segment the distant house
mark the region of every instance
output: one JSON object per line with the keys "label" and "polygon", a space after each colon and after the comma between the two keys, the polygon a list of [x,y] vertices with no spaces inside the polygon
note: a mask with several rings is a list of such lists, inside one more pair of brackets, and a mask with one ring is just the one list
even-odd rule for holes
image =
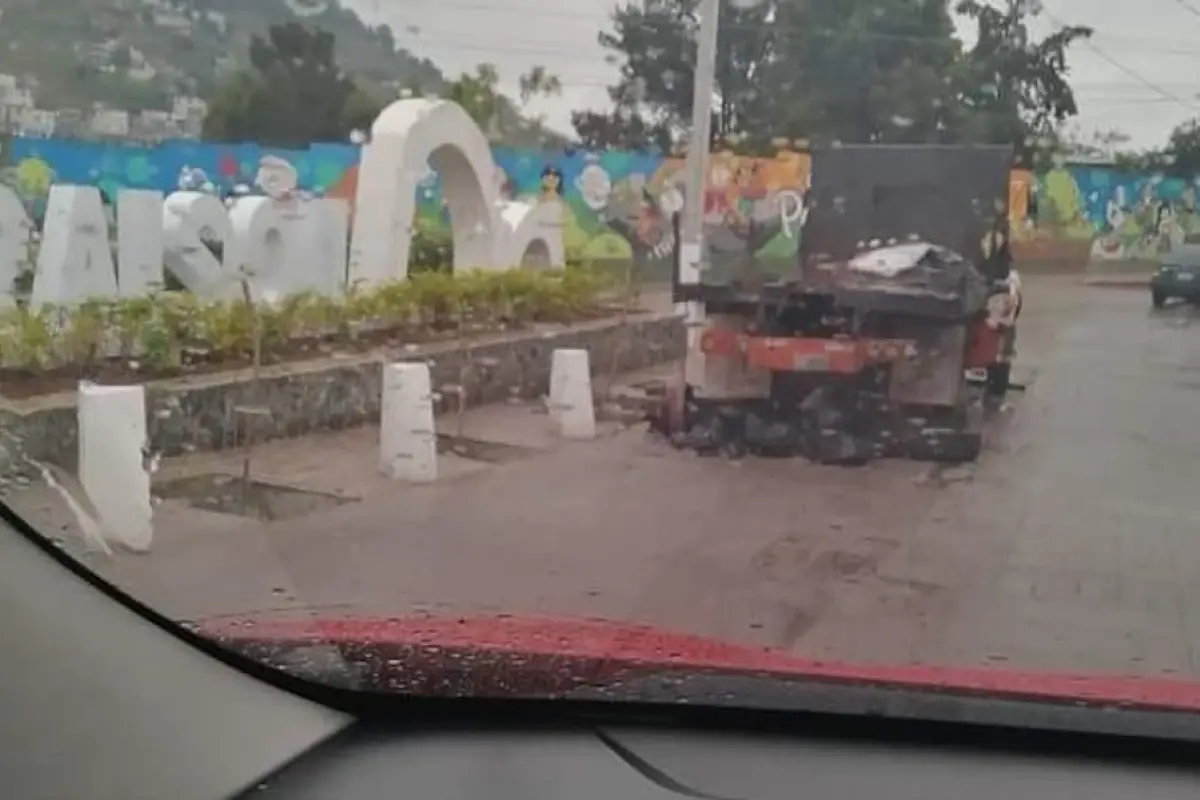
{"label": "distant house", "polygon": [[49,137],[59,133],[57,113],[48,110],[26,107],[13,109],[9,117],[9,128],[15,135],[30,137]]}
{"label": "distant house", "polygon": [[104,108],[98,108],[93,111],[88,123],[89,132],[95,136],[103,138],[127,138],[130,133],[130,113],[121,110]]}
{"label": "distant house", "polygon": [[31,108],[35,105],[32,91],[28,87],[24,86],[21,80],[16,76],[8,74],[0,74],[0,106],[15,108]]}

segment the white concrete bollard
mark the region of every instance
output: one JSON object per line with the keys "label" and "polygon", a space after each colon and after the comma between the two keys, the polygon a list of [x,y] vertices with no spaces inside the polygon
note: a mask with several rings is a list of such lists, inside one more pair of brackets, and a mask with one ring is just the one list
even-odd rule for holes
{"label": "white concrete bollard", "polygon": [[583,349],[555,349],[552,358],[549,399],[551,416],[563,437],[570,439],[593,439],[596,435],[596,425],[590,369],[589,352]]}
{"label": "white concrete bollard", "polygon": [[552,353],[549,387],[549,391],[546,399],[548,416],[556,428],[560,426],[562,402],[561,391],[565,384],[559,377],[564,373],[566,360],[565,354],[571,351],[563,349],[555,349]]}
{"label": "white concrete bollard", "polygon": [[79,483],[95,510],[104,536],[135,552],[147,552],[150,548],[153,537],[150,474],[146,464],[147,438],[145,390],[143,386],[102,386],[82,381],[78,388],[78,465]]}
{"label": "white concrete bollard", "polygon": [[437,436],[434,419],[430,371],[428,364],[421,362],[400,362],[385,365],[383,370],[380,433],[380,468],[387,477],[418,483],[429,483],[437,480]]}

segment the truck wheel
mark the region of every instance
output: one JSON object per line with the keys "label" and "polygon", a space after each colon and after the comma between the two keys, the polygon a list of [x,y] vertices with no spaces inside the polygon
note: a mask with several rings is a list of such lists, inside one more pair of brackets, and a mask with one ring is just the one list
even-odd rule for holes
{"label": "truck wheel", "polygon": [[987,369],[987,379],[986,390],[988,395],[998,398],[1003,397],[1007,394],[1010,386],[1011,362],[1004,362],[990,365]]}
{"label": "truck wheel", "polygon": [[1166,298],[1160,291],[1152,291],[1152,304],[1154,309],[1161,309],[1165,306]]}

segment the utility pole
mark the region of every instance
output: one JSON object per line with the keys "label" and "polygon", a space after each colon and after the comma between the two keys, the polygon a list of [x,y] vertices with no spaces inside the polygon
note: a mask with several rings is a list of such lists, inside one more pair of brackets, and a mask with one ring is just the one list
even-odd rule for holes
{"label": "utility pole", "polygon": [[686,164],[687,175],[685,205],[682,213],[680,237],[680,283],[685,284],[699,284],[706,252],[703,227],[704,190],[709,167],[712,103],[715,86],[715,78],[720,0],[702,0],[699,11],[700,23],[697,39],[697,57],[693,88],[693,114]]}

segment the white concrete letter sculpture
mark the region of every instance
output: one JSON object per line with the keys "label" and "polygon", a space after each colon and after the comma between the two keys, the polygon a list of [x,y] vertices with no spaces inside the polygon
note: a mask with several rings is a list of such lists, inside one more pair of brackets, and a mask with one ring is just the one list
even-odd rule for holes
{"label": "white concrete letter sculpture", "polygon": [[349,280],[369,285],[406,276],[418,185],[428,165],[440,174],[451,219],[455,268],[502,269],[519,265],[531,247],[544,256],[548,252],[550,265],[561,266],[565,263],[561,233],[563,209],[556,203],[533,204],[502,201],[494,178],[496,167],[485,135],[460,106],[447,100],[407,99],[394,102],[382,111],[372,126],[370,141],[362,147],[349,266]]}
{"label": "white concrete letter sculpture", "polygon": [[[361,153],[352,228],[348,203],[339,199],[312,199],[296,191],[294,173],[287,180],[259,178],[269,197],[238,197],[229,207],[208,191],[180,190],[163,197],[151,190],[120,190],[117,197],[117,262],[114,266],[108,221],[97,187],[53,184],[50,191],[32,293],[32,303],[74,304],[92,298],[137,297],[161,288],[164,268],[190,291],[209,298],[240,298],[242,275],[253,274],[256,290],[263,299],[301,291],[337,294],[349,284],[373,285],[406,277],[418,187],[431,166],[440,174],[453,235],[455,268],[505,269],[525,265],[564,267],[563,224],[564,207],[561,201],[504,201],[487,138],[461,107],[450,101],[409,99],[394,102],[381,112]],[[0,185],[0,304],[13,305],[13,280],[25,267],[32,225],[16,192]]]}
{"label": "white concrete letter sculpture", "polygon": [[146,465],[147,440],[145,391],[143,386],[102,386],[82,381],[78,389],[78,441],[79,483],[96,511],[103,534],[133,552],[147,552],[150,548],[153,536],[149,470]]}
{"label": "white concrete letter sculpture", "polygon": [[11,289],[15,281],[26,266],[29,255],[29,236],[34,227],[19,197],[11,187],[0,183],[0,309],[14,304],[14,299]]}
{"label": "white concrete letter sculpture", "polygon": [[556,349],[553,353],[551,371],[549,401],[551,418],[556,424],[561,435],[569,439],[593,439],[596,435],[596,426],[590,368],[589,353],[583,349]]}
{"label": "white concrete letter sculpture", "polygon": [[217,258],[203,242],[208,241],[218,242],[229,251],[224,254],[228,263],[234,247],[234,232],[232,222],[222,202],[215,196],[199,192],[183,191],[169,195],[161,208],[165,250],[164,254],[165,266],[187,289],[200,295],[211,297],[238,297],[241,289],[235,275],[226,271],[226,264]]}
{"label": "white concrete letter sculpture", "polygon": [[117,296],[117,276],[108,236],[108,225],[99,190],[90,186],[53,185],[50,189],[46,207],[43,237],[39,253],[30,301],[35,308],[45,303],[73,303],[99,297]]}
{"label": "white concrete letter sculpture", "polygon": [[117,193],[117,227],[118,281],[120,294],[124,297],[144,296],[162,287],[164,280],[164,228],[154,222],[162,216],[164,197],[158,190],[122,189]]}
{"label": "white concrete letter sculpture", "polygon": [[430,483],[437,479],[437,437],[433,411],[430,370],[426,362],[386,364],[383,369],[380,432],[380,467],[383,473],[393,479],[401,479],[416,483]]}

